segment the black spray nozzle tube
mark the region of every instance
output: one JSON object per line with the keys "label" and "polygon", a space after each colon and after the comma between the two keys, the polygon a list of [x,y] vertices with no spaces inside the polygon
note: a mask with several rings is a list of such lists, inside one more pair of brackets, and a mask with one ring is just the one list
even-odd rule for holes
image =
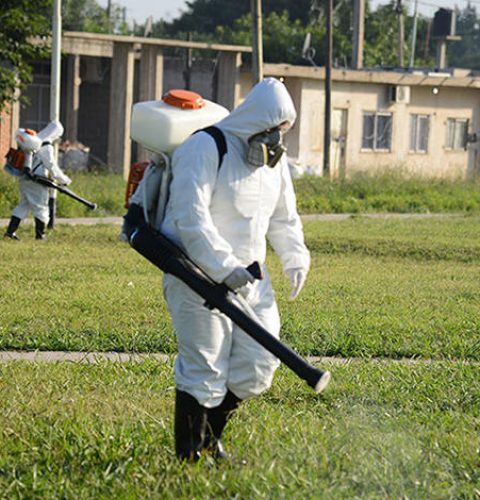
{"label": "black spray nozzle tube", "polygon": [[29,174],[29,178],[33,181],[44,186],[53,188],[83,204],[92,210],[94,210],[97,208],[97,204],[87,200],[72,191],[66,187],[57,184],[51,180],[45,177],[32,174]]}
{"label": "black spray nozzle tube", "polygon": [[184,252],[163,234],[145,225],[136,229],[130,239],[130,243],[133,248],[152,263],[163,271],[177,277],[204,299],[208,307],[215,308],[225,314],[244,331],[291,369],[318,393],[326,387],[330,378],[330,372],[319,370],[311,365],[294,351],[270,333],[266,329],[237,306],[229,299],[224,285],[216,283],[206,278],[204,273],[189,259],[185,256]]}

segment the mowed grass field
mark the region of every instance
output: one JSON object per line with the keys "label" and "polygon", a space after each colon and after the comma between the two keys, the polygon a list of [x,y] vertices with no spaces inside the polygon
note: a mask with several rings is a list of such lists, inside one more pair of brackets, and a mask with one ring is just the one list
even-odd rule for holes
{"label": "mowed grass field", "polygon": [[296,302],[286,301],[289,286],[273,253],[268,258],[282,316],[284,340],[303,355],[336,356],[321,363],[332,372],[332,383],[319,397],[285,367],[280,367],[271,390],[241,407],[226,431],[225,441],[233,456],[231,463],[213,467],[208,460],[192,466],[179,464],[173,456],[173,414],[174,392],[172,373],[175,339],[162,295],[161,273],[118,239],[119,226],[57,227],[49,241],[34,242],[32,226],[20,227],[21,243],[0,240],[0,350],[107,350],[170,353],[169,361],[116,364],[35,363],[11,362],[0,365],[0,495],[7,498],[364,498],[480,498],[480,265],[480,216],[461,216],[425,220],[369,219],[359,217],[340,222],[305,222],[306,241],[312,252],[312,267],[306,287]]}

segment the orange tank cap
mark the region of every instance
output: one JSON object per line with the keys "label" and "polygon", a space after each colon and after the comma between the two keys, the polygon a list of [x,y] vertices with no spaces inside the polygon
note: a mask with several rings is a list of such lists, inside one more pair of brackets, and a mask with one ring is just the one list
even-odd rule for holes
{"label": "orange tank cap", "polygon": [[196,109],[200,109],[205,106],[205,102],[203,98],[197,93],[191,91],[178,89],[171,90],[161,98],[165,103],[178,108],[191,110]]}

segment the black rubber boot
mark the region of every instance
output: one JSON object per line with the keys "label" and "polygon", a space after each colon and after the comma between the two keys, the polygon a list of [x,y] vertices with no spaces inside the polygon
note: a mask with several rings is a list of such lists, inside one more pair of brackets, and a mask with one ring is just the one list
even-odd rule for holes
{"label": "black rubber boot", "polygon": [[37,218],[34,218],[35,226],[35,239],[40,240],[46,239],[45,238],[45,228],[46,226],[44,222]]}
{"label": "black rubber boot", "polygon": [[15,233],[19,226],[21,222],[21,219],[15,216],[12,216],[11,218],[5,234],[4,235],[4,236],[15,240],[19,240],[19,238]]}
{"label": "black rubber boot", "polygon": [[49,208],[49,219],[47,227],[49,229],[53,229],[55,224],[56,212],[56,198],[50,197],[48,202]]}
{"label": "black rubber boot", "polygon": [[175,421],[174,425],[176,454],[179,459],[197,462],[201,457],[200,453],[205,437],[205,431],[207,423],[207,409],[199,404],[197,400],[192,396],[185,392],[178,390],[176,392]]}
{"label": "black rubber boot", "polygon": [[228,391],[222,403],[217,407],[208,409],[208,415],[206,433],[204,444],[204,448],[208,450],[213,457],[217,460],[221,460],[228,459],[228,454],[226,453],[220,438],[225,427],[230,417],[242,400],[235,396],[232,392]]}

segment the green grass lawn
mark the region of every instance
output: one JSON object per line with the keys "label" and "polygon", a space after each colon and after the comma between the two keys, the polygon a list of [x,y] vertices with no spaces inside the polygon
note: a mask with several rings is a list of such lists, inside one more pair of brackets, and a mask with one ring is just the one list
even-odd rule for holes
{"label": "green grass lawn", "polygon": [[473,498],[479,496],[480,468],[480,409],[478,368],[461,362],[408,365],[360,361],[344,365],[330,365],[334,381],[323,397],[317,397],[285,368],[281,368],[270,391],[258,399],[246,402],[233,419],[226,432],[225,441],[233,456],[232,463],[214,468],[206,461],[194,466],[180,465],[173,457],[173,411],[174,389],[171,378],[171,364],[83,365],[63,363],[54,365],[14,363],[0,366],[2,411],[0,417],[0,488],[5,498],[266,498]]}
{"label": "green grass lawn", "polygon": [[[480,233],[480,217],[465,217],[445,220],[412,220],[406,221],[353,219],[340,222],[310,222],[305,225],[307,244],[312,250],[312,269],[304,290],[296,302],[290,303],[286,300],[289,284],[282,275],[277,257],[268,255],[283,320],[283,335],[286,341],[303,354],[318,355],[409,357],[472,359],[480,360],[479,323],[480,312],[479,269],[480,243],[475,237]],[[176,347],[172,328],[162,295],[160,272],[118,239],[119,228],[112,226],[77,227],[58,226],[50,240],[40,243],[33,240],[32,227],[24,226],[20,229],[21,242],[0,241],[0,278],[3,290],[0,299],[0,349],[158,351],[173,353]]]}
{"label": "green grass lawn", "polygon": [[285,367],[281,367],[269,392],[243,405],[226,432],[226,444],[233,453],[232,463],[214,468],[207,460],[195,466],[179,464],[173,457],[173,393],[172,364],[175,340],[162,295],[160,272],[118,239],[118,226],[73,227],[59,225],[46,242],[35,242],[31,225],[20,227],[21,242],[0,240],[0,349],[163,351],[171,354],[167,363],[147,361],[141,363],[84,365],[64,362],[55,364],[12,362],[0,364],[0,497],[7,498],[353,498],[480,498],[480,372],[479,297],[480,216],[469,216],[430,220],[374,220],[355,218],[339,222],[306,222],[306,241],[312,252],[312,268],[305,288],[296,303],[286,301],[289,286],[274,255],[268,256],[283,322],[283,339],[304,355],[335,355],[348,361],[324,364],[332,373],[332,383],[319,397]]}

